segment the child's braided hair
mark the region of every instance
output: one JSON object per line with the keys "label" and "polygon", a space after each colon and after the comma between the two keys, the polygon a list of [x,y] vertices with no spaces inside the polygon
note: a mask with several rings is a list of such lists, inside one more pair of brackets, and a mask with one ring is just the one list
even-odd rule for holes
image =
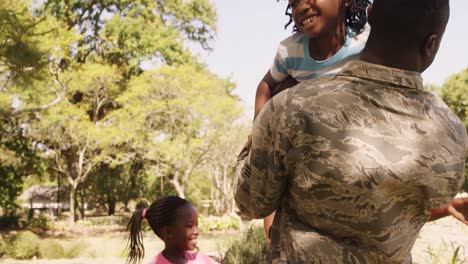
{"label": "child's braided hair", "polygon": [[[345,20],[347,25],[356,33],[360,33],[367,22],[367,7],[372,3],[368,0],[349,0],[349,5],[345,12]],[[285,30],[293,21],[291,10],[291,7],[288,3],[285,13],[289,18],[288,22],[285,26]],[[296,24],[292,27],[294,32],[298,31]]]}
{"label": "child's braided hair", "polygon": [[161,227],[173,225],[176,221],[176,210],[181,207],[190,203],[186,200],[177,196],[168,196],[159,199],[152,203],[149,208],[145,208],[134,212],[128,224],[127,229],[130,233],[128,244],[129,252],[127,263],[139,263],[144,256],[143,236],[141,228],[142,220],[146,218],[151,228],[156,235],[161,238]]}

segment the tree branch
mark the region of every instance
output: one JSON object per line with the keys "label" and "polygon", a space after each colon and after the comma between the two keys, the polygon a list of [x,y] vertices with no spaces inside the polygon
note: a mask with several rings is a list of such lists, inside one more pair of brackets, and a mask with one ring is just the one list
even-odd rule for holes
{"label": "tree branch", "polygon": [[66,93],[66,85],[62,83],[59,79],[58,74],[56,74],[56,81],[60,86],[62,88],[55,99],[49,103],[36,107],[14,110],[10,112],[2,109],[0,109],[0,115],[4,118],[6,118],[18,116],[27,113],[36,112],[44,110],[49,108],[57,104],[62,101],[65,97]]}

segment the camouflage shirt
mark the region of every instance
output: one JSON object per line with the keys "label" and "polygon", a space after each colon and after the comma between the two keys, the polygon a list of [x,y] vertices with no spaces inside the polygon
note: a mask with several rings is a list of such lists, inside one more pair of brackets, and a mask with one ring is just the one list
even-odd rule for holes
{"label": "camouflage shirt", "polygon": [[277,210],[272,229],[269,263],[403,263],[407,258],[421,228],[429,219],[429,209],[445,206],[459,191],[464,181],[464,165],[468,143],[466,130],[460,121],[437,95],[424,90],[420,74],[359,61],[348,63],[338,75],[306,81],[277,95],[266,104],[254,123],[251,153],[241,153],[237,174],[235,197],[239,209],[254,218],[262,218]]}

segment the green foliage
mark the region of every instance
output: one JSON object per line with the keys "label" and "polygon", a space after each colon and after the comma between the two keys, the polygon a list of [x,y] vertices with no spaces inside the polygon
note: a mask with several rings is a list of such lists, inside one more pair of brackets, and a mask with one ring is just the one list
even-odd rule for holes
{"label": "green foliage", "polygon": [[138,72],[139,63],[142,59],[155,58],[169,65],[187,63],[195,60],[188,49],[183,45],[186,40],[191,40],[198,43],[205,48],[209,48],[209,43],[213,38],[216,28],[215,24],[217,18],[215,8],[208,0],[192,0],[188,1],[176,0],[164,0],[160,1],[144,0],[109,0],[87,1],[82,0],[71,2],[63,0],[47,0],[45,3],[46,11],[54,15],[59,21],[63,21],[71,28],[77,28],[82,38],[79,44],[80,49],[76,55],[79,61],[85,61],[87,57],[97,54],[107,63],[121,66],[129,76]]}
{"label": "green foliage", "polygon": [[39,249],[39,245],[40,241],[39,237],[30,231],[22,231],[15,235],[10,239],[7,251],[9,256],[15,259],[30,259],[38,255]]}
{"label": "green foliage", "polygon": [[[114,225],[125,226],[131,218],[126,216],[128,215],[116,215],[114,216],[108,216],[92,217],[88,217],[86,222],[88,223],[87,226],[105,226]],[[85,221],[81,221],[79,222],[83,222]]]}
{"label": "green foliage", "polygon": [[0,237],[0,257],[1,257],[5,254],[7,250],[7,246],[6,243],[3,238],[1,234]]}
{"label": "green foliage", "polygon": [[15,229],[19,228],[19,217],[14,215],[7,215],[3,216],[0,216],[0,227],[8,229]]}
{"label": "green foliage", "polygon": [[46,215],[42,214],[41,214],[36,217],[31,218],[27,223],[27,227],[31,229],[36,229],[47,230],[51,228],[51,223],[49,219]]}
{"label": "green foliage", "polygon": [[218,231],[237,230],[239,229],[241,224],[241,220],[239,216],[235,215],[224,215],[219,217],[215,216],[211,216],[205,217],[201,215],[199,218],[199,227],[201,232],[214,231]]}
{"label": "green foliage", "polygon": [[22,189],[23,178],[31,174],[42,174],[44,171],[44,164],[33,145],[33,140],[27,136],[25,128],[20,125],[19,120],[12,119],[0,120],[0,135],[2,135],[0,139],[0,206],[4,209],[5,214],[12,213],[17,206],[14,202]]}
{"label": "green foliage", "polygon": [[[468,67],[462,71],[449,77],[442,87],[440,91],[440,95],[445,102],[454,112],[458,116],[465,126],[468,131]],[[468,192],[468,162],[465,162],[465,182],[463,188],[464,192]]]}
{"label": "green foliage", "polygon": [[250,228],[242,235],[240,239],[236,240],[230,247],[227,251],[223,259],[223,263],[230,264],[258,263],[266,263],[267,251],[267,247],[265,239],[263,233],[263,228],[259,227]]}
{"label": "green foliage", "polygon": [[93,202],[98,204],[102,201],[106,201],[109,216],[115,214],[116,203],[120,201],[127,205],[131,199],[136,199],[143,196],[145,189],[141,186],[145,186],[145,175],[138,170],[138,164],[133,164],[129,163],[115,166],[111,166],[106,163],[100,163],[92,173],[91,178],[87,185],[87,193],[93,193],[93,197],[88,200],[89,204]]}
{"label": "green foliage", "polygon": [[442,98],[457,115],[468,129],[468,68],[460,72],[449,77],[442,87],[440,94]]}
{"label": "green foliage", "polygon": [[458,258],[460,247],[459,245],[455,250],[453,254],[452,258],[450,262],[450,264],[454,264],[458,263]]}
{"label": "green foliage", "polygon": [[86,254],[89,247],[89,245],[86,241],[82,240],[77,240],[79,241],[73,241],[64,248],[65,253],[64,254],[64,258],[72,259],[75,258],[82,256]]}
{"label": "green foliage", "polygon": [[[2,100],[0,104],[0,116],[7,116],[16,111],[37,106],[44,103],[48,103],[58,96],[61,86],[54,82],[61,60],[70,57],[71,42],[75,41],[76,36],[52,16],[42,14],[30,6],[31,1],[19,0],[6,0],[0,2],[0,44],[0,74],[1,78],[0,85],[0,96]],[[22,102],[15,109],[11,107],[14,97]]]}
{"label": "green foliage", "polygon": [[[194,199],[207,199],[212,178],[203,166],[211,160],[220,157],[219,153],[230,155],[228,151],[215,151],[232,133],[233,125],[242,113],[239,99],[232,93],[235,86],[230,80],[221,78],[204,69],[204,65],[190,51],[187,44],[194,42],[209,50],[216,28],[217,15],[214,5],[208,0],[102,0],[90,1],[46,0],[33,3],[28,0],[6,0],[0,2],[0,115],[1,121],[11,118],[24,129],[10,137],[13,142],[24,135],[30,148],[32,143],[40,147],[41,157],[32,160],[34,164],[46,164],[50,177],[61,177],[62,182],[69,185],[71,219],[76,221],[74,201],[78,195],[79,200],[101,205],[107,204],[111,215],[117,201],[127,204],[129,200],[140,197],[153,199],[170,193],[187,194],[187,184],[195,174],[203,187]],[[22,152],[5,145],[3,134],[0,143],[0,201],[8,199],[8,207],[20,191],[23,177],[38,172],[18,170],[24,163]],[[219,198],[230,192],[230,183],[226,188],[216,194]],[[158,69],[149,71],[146,62],[154,62]],[[230,182],[230,175],[224,174],[225,183]],[[233,197],[226,195],[225,204]],[[232,210],[220,208],[219,212]]]}
{"label": "green foliage", "polygon": [[65,254],[65,251],[62,246],[58,241],[54,240],[50,240],[46,239],[41,241],[39,247],[39,255],[41,258],[48,259],[57,259],[64,258]]}
{"label": "green foliage", "polygon": [[[109,131],[112,135],[110,144],[125,145],[127,149],[133,150],[125,155],[116,155],[112,157],[115,163],[125,162],[129,155],[140,158],[145,163],[146,173],[156,181],[165,176],[179,195],[185,195],[185,185],[197,168],[209,158],[209,154],[219,143],[220,133],[228,129],[241,113],[240,107],[237,98],[231,95],[233,85],[230,81],[190,65],[178,67],[162,67],[158,70],[146,72],[130,81],[128,90],[119,97],[116,101],[124,107],[113,112],[108,118],[107,126],[112,126],[119,129]],[[124,125],[131,123],[131,127]]]}
{"label": "green foliage", "polygon": [[442,87],[438,85],[430,83],[429,84],[425,84],[424,86],[425,90],[434,91],[432,92],[439,93]]}
{"label": "green foliage", "polygon": [[453,264],[462,263],[466,263],[468,259],[463,258],[463,254],[460,254],[460,250],[464,251],[464,247],[452,242],[449,243],[445,241],[442,241],[442,244],[437,247],[433,247],[429,244],[425,250],[424,250],[427,255],[425,259],[425,263],[439,264],[440,263],[449,263]]}
{"label": "green foliage", "polygon": [[88,251],[89,247],[88,243],[82,240],[77,240],[69,242],[63,243],[56,240],[51,240],[47,239],[41,241],[39,247],[39,257],[46,259],[72,259],[85,256],[89,256],[90,252]]}

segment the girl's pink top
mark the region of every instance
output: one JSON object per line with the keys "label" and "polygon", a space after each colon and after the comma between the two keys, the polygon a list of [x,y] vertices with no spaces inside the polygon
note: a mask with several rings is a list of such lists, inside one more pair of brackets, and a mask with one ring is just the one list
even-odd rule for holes
{"label": "girl's pink top", "polygon": [[[188,259],[187,264],[220,264],[211,258],[201,253],[196,253],[186,252],[185,254],[187,261]],[[153,258],[149,263],[150,264],[171,264],[163,255],[161,251],[160,253]]]}

